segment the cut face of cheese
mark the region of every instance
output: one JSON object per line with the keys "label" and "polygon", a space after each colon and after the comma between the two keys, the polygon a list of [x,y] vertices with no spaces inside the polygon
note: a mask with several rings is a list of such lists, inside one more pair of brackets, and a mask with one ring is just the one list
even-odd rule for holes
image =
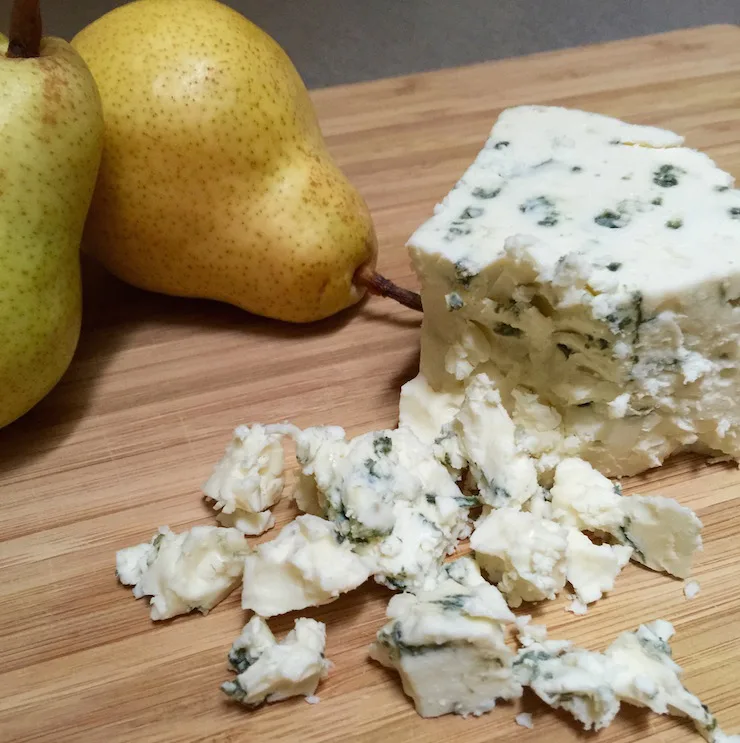
{"label": "cut face of cheese", "polygon": [[[683,147],[680,135],[581,111],[527,105],[504,111],[475,161],[429,219],[410,237],[409,248],[422,284],[424,311],[421,368],[422,380],[403,393],[401,420],[428,440],[431,418],[451,418],[450,405],[481,372],[494,381],[519,432],[519,445],[538,460],[540,472],[550,469],[564,456],[582,457],[609,476],[629,475],[660,464],[670,454],[686,447],[740,456],[740,235],[740,191],[733,189],[733,179],[702,153]],[[444,398],[422,421],[418,393],[428,388]],[[544,407],[548,412],[546,426],[534,426]]]}

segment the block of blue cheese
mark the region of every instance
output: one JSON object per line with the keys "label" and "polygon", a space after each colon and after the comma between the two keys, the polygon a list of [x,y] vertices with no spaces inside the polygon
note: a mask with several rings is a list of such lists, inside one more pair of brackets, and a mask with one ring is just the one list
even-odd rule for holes
{"label": "block of blue cheese", "polygon": [[665,130],[630,124],[597,114],[555,107],[523,106],[503,111],[476,160],[407,244],[421,282],[424,312],[420,374],[403,388],[400,421],[428,441],[438,437],[464,400],[466,387],[481,373],[493,380],[516,427],[518,447],[536,459],[540,471],[550,471],[564,456],[581,456],[609,476],[630,475],[661,464],[668,455],[686,448],[738,457],[740,453],[740,195],[732,178],[703,153],[683,146],[683,137]]}

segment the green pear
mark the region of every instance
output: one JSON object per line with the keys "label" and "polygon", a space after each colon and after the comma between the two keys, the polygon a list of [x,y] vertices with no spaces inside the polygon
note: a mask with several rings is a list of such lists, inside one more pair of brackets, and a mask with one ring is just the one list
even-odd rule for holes
{"label": "green pear", "polygon": [[310,97],[290,58],[270,36],[232,9],[214,0],[136,0],[113,10],[83,29],[72,42],[94,74],[103,102],[106,127],[103,160],[82,246],[118,277],[141,288],[162,293],[225,301],[257,314],[293,322],[307,322],[327,317],[358,301],[366,290],[387,295],[388,287],[374,271],[378,245],[368,207],[327,151]]}
{"label": "green pear", "polygon": [[93,192],[102,150],[103,131],[102,108],[94,80],[82,59],[67,42],[53,37],[42,37],[38,1],[15,0],[9,37],[0,47],[0,241],[0,428],[24,414],[51,390],[68,367],[78,342],[81,318],[80,244],[85,219]]}

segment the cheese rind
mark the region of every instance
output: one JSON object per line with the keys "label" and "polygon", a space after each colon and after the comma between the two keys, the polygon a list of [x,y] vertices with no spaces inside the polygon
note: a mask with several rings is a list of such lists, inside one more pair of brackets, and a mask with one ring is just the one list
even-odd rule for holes
{"label": "cheese rind", "polygon": [[[533,395],[537,403],[553,410],[548,431],[524,431],[519,441],[548,470],[565,456],[581,456],[609,475],[629,475],[660,464],[671,453],[688,447],[740,456],[740,306],[740,191],[732,189],[733,179],[703,154],[682,146],[678,135],[585,112],[552,107],[524,106],[503,111],[482,151],[432,217],[411,235],[408,246],[421,281],[424,310],[421,369],[426,384],[449,401],[459,399],[472,379],[482,372],[495,382],[511,415],[518,395]],[[405,424],[414,428],[414,405],[405,405]]]}

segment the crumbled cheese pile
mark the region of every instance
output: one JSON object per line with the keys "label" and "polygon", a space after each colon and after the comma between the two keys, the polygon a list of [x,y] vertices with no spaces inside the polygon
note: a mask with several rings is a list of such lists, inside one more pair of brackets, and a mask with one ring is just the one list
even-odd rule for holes
{"label": "crumbled cheese pile", "polygon": [[[403,387],[400,426],[350,438],[336,425],[300,429],[290,424],[239,426],[203,489],[221,524],[174,534],[163,526],[150,542],[118,551],[117,575],[138,597],[150,596],[152,620],[211,609],[242,582],[242,608],[254,612],[228,657],[237,676],[221,688],[247,707],[302,694],[310,703],[330,664],[325,660],[325,627],[305,618],[278,644],[264,619],[336,600],[371,578],[395,592],[369,656],[398,673],[420,716],[481,715],[530,688],[545,704],[566,710],[588,730],[608,726],[623,703],[690,718],[709,743],[740,740],[722,733],[710,711],[684,687],[669,648],[672,626],[660,620],[621,635],[602,654],[547,638],[545,629],[511,613],[523,604],[569,596],[569,610],[580,615],[611,590],[629,560],[686,581],[695,555],[702,548],[700,519],[689,509],[662,495],[627,495],[605,475],[641,471],[684,445],[736,453],[740,415],[727,370],[736,361],[728,356],[740,279],[732,276],[722,250],[740,246],[740,223],[727,227],[740,203],[728,177],[669,133],[575,112],[529,107],[504,114],[475,164],[411,243],[422,280],[425,312],[420,376]],[[283,493],[285,436],[294,439],[299,474],[291,497],[302,514],[253,550],[245,540],[274,526],[271,510]],[[691,189],[715,220],[711,269],[693,270],[690,250],[698,235],[689,209]],[[647,269],[652,244],[657,252],[676,254],[690,264],[683,274],[671,264],[654,287]],[[446,561],[467,536],[474,555]],[[571,125],[584,131],[582,146],[561,133]],[[707,286],[719,297],[720,309],[708,309]],[[514,628],[521,648],[514,652],[505,639]],[[686,597],[698,594],[698,583],[687,581]],[[516,723],[531,728],[532,716],[522,713]],[[539,135],[524,136],[534,121]]]}

